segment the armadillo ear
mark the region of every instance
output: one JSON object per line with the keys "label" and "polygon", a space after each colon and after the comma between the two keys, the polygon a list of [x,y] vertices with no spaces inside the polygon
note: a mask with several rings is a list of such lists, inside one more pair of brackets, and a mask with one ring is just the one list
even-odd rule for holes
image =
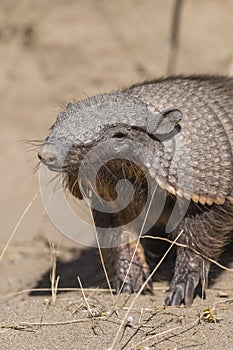
{"label": "armadillo ear", "polygon": [[183,115],[181,111],[178,109],[170,109],[172,110],[167,110],[160,113],[156,112],[152,115],[148,116],[147,121],[147,132],[155,137],[164,139],[168,137],[172,133],[176,130],[179,125],[179,121],[181,120]]}

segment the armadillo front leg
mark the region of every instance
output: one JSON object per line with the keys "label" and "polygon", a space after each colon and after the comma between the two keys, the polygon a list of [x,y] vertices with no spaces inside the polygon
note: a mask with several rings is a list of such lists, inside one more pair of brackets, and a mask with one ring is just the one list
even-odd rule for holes
{"label": "armadillo front leg", "polygon": [[[136,240],[123,246],[115,247],[115,260],[114,264],[115,274],[114,283],[116,290],[117,295],[121,291],[130,293],[137,292],[141,287],[149,275],[150,271],[144,254],[144,250],[140,243],[138,245]],[[151,290],[152,286],[151,280],[145,288]]]}
{"label": "armadillo front leg", "polygon": [[[139,241],[137,244],[137,236],[128,231],[124,231],[117,234],[111,234],[111,239],[114,244],[113,248],[104,249],[102,251],[107,269],[111,278],[113,286],[115,289],[117,294],[121,292],[133,293],[138,291],[146,280],[150,274],[150,270],[145,257],[144,250]],[[149,281],[145,289],[152,291],[152,283],[153,282]]]}
{"label": "armadillo front leg", "polygon": [[194,250],[205,256],[214,260],[218,259],[225,246],[229,241],[229,232],[233,229],[232,210],[230,203],[220,207],[216,206],[200,208],[193,203],[188,212],[176,231],[174,237],[182,230],[182,234],[179,239],[179,242],[191,248],[177,247],[177,256],[175,266],[174,274],[165,303],[167,305],[180,305],[183,301],[186,306],[191,306],[196,288],[200,281],[203,288],[207,287],[209,269],[210,265],[209,261],[202,256],[194,252]]}

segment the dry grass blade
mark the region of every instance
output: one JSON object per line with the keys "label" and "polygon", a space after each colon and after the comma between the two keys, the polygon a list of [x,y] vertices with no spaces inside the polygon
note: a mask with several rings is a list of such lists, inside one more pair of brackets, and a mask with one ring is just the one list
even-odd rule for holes
{"label": "dry grass blade", "polygon": [[151,273],[148,277],[143,284],[140,289],[135,296],[135,297],[131,303],[128,310],[125,315],[121,323],[113,341],[111,347],[107,350],[113,350],[121,330],[126,322],[128,316],[131,310],[137,299],[147,284],[149,280],[150,280],[161,264],[172,248],[175,244],[178,239],[179,239],[183,232],[183,230],[182,229],[174,241],[173,240],[170,246],[166,251],[160,260]]}
{"label": "dry grass blade", "polygon": [[180,20],[183,2],[183,0],[175,0],[173,14],[171,31],[170,46],[169,50],[170,50],[168,58],[168,65],[167,74],[170,75],[174,75],[176,70],[177,56],[179,44],[179,32]]}
{"label": "dry grass blade", "polygon": [[98,235],[97,233],[95,224],[92,211],[91,212],[91,208],[89,208],[93,224],[93,227],[97,243],[97,245],[100,256],[101,263],[103,268],[106,279],[108,285],[109,291],[110,291],[113,302],[114,308],[116,305],[116,303],[113,295],[112,288],[110,282],[105,265],[104,261],[103,256],[99,242]]}
{"label": "dry grass blade", "polygon": [[9,238],[0,255],[0,261],[1,261],[7,249],[15,234],[24,217],[29,210],[34,201],[37,197],[39,193],[39,190],[33,197],[29,204],[28,204],[19,220],[16,225]]}
{"label": "dry grass blade", "polygon": [[233,76],[233,55],[231,55],[231,58],[229,64],[229,70],[228,74],[229,76]]}
{"label": "dry grass blade", "polygon": [[[50,292],[53,290],[50,288],[34,288],[30,289],[26,289],[18,291],[19,292],[10,293],[4,296],[1,296],[0,299],[5,299],[17,296],[23,294],[34,292],[39,292],[37,293],[46,292]],[[77,291],[81,291],[81,288],[76,288],[70,287],[72,288],[57,288],[57,292],[62,292]],[[94,292],[97,290],[100,292],[108,292],[108,290],[101,288],[83,288],[83,291]],[[112,293],[113,292],[116,290],[112,289]]]}
{"label": "dry grass blade", "polygon": [[182,328],[181,326],[177,326],[177,327],[172,328],[162,332],[158,333],[143,340],[139,342],[138,343],[133,345],[128,348],[127,349],[127,350],[138,349],[139,349],[139,346],[147,341],[149,341],[158,337],[169,333],[177,329]]}
{"label": "dry grass blade", "polygon": [[79,277],[79,275],[77,278],[80,286],[84,301],[86,305],[87,309],[89,313],[89,316],[92,317],[93,317],[93,314],[87,299],[85,295],[81,281]]}
{"label": "dry grass blade", "polygon": [[56,278],[56,250],[54,246],[54,243],[52,243],[49,241],[50,246],[51,258],[51,271],[50,275],[51,289],[51,299],[50,303],[51,305],[55,305],[57,294],[58,285],[60,277],[61,276],[57,276]]}
{"label": "dry grass blade", "polygon": [[142,236],[142,233],[144,229],[149,213],[151,207],[155,194],[157,187],[157,185],[154,189],[154,190],[150,199],[150,200],[147,211],[144,218],[139,235],[137,240],[133,254],[130,261],[129,266],[128,268],[122,284],[117,297],[117,299],[122,290],[127,278],[131,268],[133,261],[134,258],[137,251],[138,247],[140,243],[140,240]]}
{"label": "dry grass blade", "polygon": [[90,321],[86,318],[84,319],[77,319],[65,321],[51,322],[20,322],[19,325],[11,326],[0,326],[0,328],[13,327],[21,327],[38,326],[48,326],[67,325],[75,323],[78,323]]}
{"label": "dry grass blade", "polygon": [[34,332],[34,330],[32,329],[33,328],[27,325],[3,325],[1,326],[0,327],[0,328],[5,329],[10,329],[20,331]]}

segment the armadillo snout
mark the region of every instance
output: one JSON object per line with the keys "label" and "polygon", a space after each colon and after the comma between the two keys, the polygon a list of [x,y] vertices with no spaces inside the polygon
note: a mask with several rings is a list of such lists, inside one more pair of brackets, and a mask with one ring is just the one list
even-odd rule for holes
{"label": "armadillo snout", "polygon": [[63,165],[61,159],[61,155],[60,155],[57,147],[53,144],[49,143],[45,143],[41,148],[38,153],[38,157],[42,163],[46,165],[49,168],[53,170],[59,170]]}

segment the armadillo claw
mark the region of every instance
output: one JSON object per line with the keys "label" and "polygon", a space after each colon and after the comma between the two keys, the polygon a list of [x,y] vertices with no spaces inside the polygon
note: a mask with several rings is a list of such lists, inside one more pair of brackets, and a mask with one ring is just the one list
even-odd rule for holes
{"label": "armadillo claw", "polygon": [[[144,266],[140,266],[132,264],[130,270],[127,275],[127,269],[126,271],[125,269],[123,274],[121,269],[116,270],[116,275],[114,281],[114,285],[116,293],[117,294],[122,293],[120,292],[131,294],[139,291],[143,284],[147,279],[149,275],[149,268]],[[144,292],[148,292],[152,294],[152,282],[153,281],[149,280],[144,289]]]}
{"label": "armadillo claw", "polygon": [[122,283],[123,283],[120,279],[116,279],[115,284],[116,284],[115,287],[115,293],[118,294],[122,292],[125,293],[132,294],[134,292],[132,284],[128,283],[125,283],[122,287]]}
{"label": "armadillo claw", "polygon": [[168,294],[167,298],[165,300],[165,305],[170,306],[180,305],[183,300],[186,307],[190,307],[193,301],[194,293],[195,289],[194,284],[192,277],[190,277],[185,282],[178,284],[173,287],[170,288]]}

